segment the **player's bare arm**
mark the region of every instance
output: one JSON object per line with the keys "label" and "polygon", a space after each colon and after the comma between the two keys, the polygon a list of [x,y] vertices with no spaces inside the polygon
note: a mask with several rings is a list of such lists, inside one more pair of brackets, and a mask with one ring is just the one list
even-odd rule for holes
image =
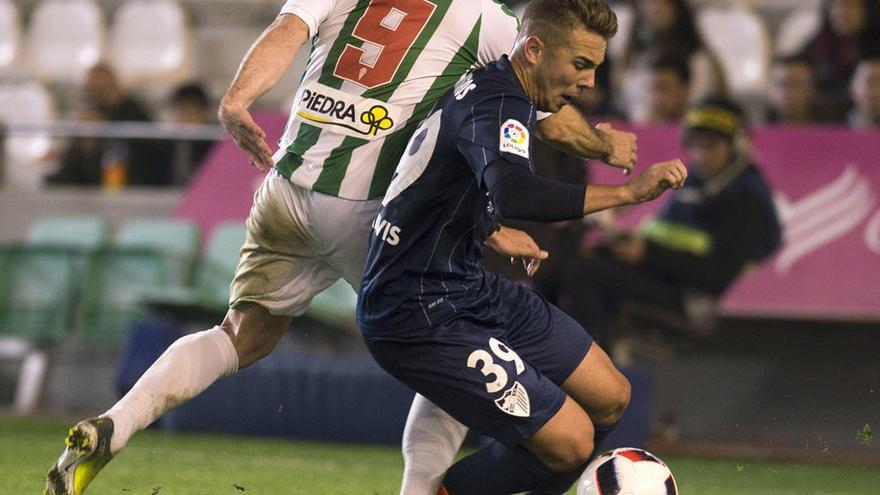
{"label": "player's bare arm", "polygon": [[557,112],[539,122],[537,128],[540,137],[554,146],[570,154],[588,159],[598,159],[614,167],[622,168],[625,174],[629,174],[635,165],[637,157],[636,134],[613,129],[609,124],[600,124],[595,128],[590,125],[578,110],[574,109],[571,105],[566,105]]}
{"label": "player's bare arm", "polygon": [[637,177],[622,185],[588,185],[584,200],[584,215],[614,207],[637,204],[655,199],[667,189],[682,187],[687,177],[687,170],[681,160],[676,159],[654,164]]}
{"label": "player's bare arm", "polygon": [[282,14],[263,32],[245,56],[229,88],[221,101],[218,113],[220,122],[239,147],[248,153],[253,165],[263,172],[272,167],[272,152],[265,140],[265,133],[253,120],[248,110],[255,100],[274,86],[291,65],[300,47],[309,37],[308,25],[295,15]]}

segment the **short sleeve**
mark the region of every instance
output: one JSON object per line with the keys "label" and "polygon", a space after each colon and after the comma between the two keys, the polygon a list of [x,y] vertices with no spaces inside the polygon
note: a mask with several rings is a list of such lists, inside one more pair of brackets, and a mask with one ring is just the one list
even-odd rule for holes
{"label": "short sleeve", "polygon": [[293,14],[302,19],[308,27],[309,31],[309,38],[314,37],[317,33],[319,26],[326,20],[330,13],[336,5],[336,0],[287,0],[280,10],[279,14]]}
{"label": "short sleeve", "polygon": [[488,164],[500,158],[510,163],[530,167],[531,126],[535,117],[533,107],[529,101],[519,96],[501,94],[484,99],[474,104],[463,120],[458,130],[456,146],[480,180],[481,186],[483,172]]}
{"label": "short sleeve", "polygon": [[479,66],[484,66],[493,61],[500,59],[503,55],[511,53],[519,28],[519,22],[516,16],[507,6],[491,0],[482,0],[482,12],[478,53],[478,58],[477,62]]}

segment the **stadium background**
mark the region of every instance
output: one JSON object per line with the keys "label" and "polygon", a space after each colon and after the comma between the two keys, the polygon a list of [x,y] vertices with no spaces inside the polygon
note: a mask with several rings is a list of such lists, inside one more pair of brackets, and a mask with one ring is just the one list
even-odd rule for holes
{"label": "stadium background", "polygon": [[[26,492],[55,458],[67,420],[104,411],[168,342],[181,332],[199,329],[222,315],[223,286],[235,264],[237,235],[259,177],[215,123],[173,123],[168,95],[183,82],[200,81],[215,106],[247,48],[273,18],[282,2],[237,0],[185,1],[0,0],[0,233],[0,394],[4,452],[0,469],[6,493]],[[671,463],[683,486],[702,487],[694,493],[782,493],[792,466],[827,464],[795,472],[791,479],[807,480],[795,493],[873,493],[845,481],[880,487],[880,455],[869,434],[880,421],[880,365],[876,357],[880,296],[880,130],[848,130],[845,123],[766,128],[759,119],[753,132],[758,157],[792,216],[783,218],[791,243],[736,287],[722,305],[718,330],[707,340],[646,340],[625,368],[637,391],[627,425],[614,441],[645,446],[680,463]],[[292,493],[390,493],[399,474],[394,448],[362,455],[388,461],[379,468],[349,463],[350,443],[393,444],[399,440],[410,392],[381,373],[365,355],[351,322],[352,294],[341,286],[317,302],[304,323],[264,362],[213,389],[161,422],[168,431],[201,431],[341,442],[328,465],[309,464],[307,453],[324,460],[317,447],[256,439],[247,452],[301,459],[300,472],[320,473],[317,488]],[[691,1],[704,18],[724,66],[730,88],[755,118],[763,113],[772,56],[808,38],[816,22],[819,0]],[[68,140],[92,136],[173,141],[171,180],[157,187],[120,186],[105,178],[102,186],[47,185]],[[85,70],[100,59],[111,62],[125,87],[150,109],[153,123],[111,124],[76,120],[80,86]],[[278,86],[254,105],[272,140],[278,136],[305,60],[305,49]],[[678,151],[676,125],[633,125],[640,136],[641,162]],[[179,435],[171,437],[148,433],[131,450],[162,448],[199,452],[225,437]],[[168,480],[161,469],[147,470],[141,483],[164,485],[170,493],[213,493],[193,471]],[[201,165],[188,162],[192,142],[220,139]],[[279,493],[289,466],[266,461],[279,482],[256,493]],[[137,452],[114,463],[108,471],[135,472]],[[679,459],[720,459],[718,474],[710,468]],[[779,477],[776,488],[744,481],[754,479]],[[365,491],[357,483],[373,473],[378,481]],[[759,475],[762,460],[780,461]],[[809,245],[798,252],[786,251],[795,241]],[[732,490],[712,492],[712,479]],[[612,2],[626,19],[626,2]],[[10,451],[31,451],[22,458],[8,456]],[[93,228],[94,240],[82,238]]]}

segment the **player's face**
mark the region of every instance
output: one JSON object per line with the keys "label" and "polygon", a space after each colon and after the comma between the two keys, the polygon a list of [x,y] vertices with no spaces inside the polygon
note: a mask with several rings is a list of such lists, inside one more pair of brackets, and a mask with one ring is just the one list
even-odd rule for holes
{"label": "player's face", "polygon": [[558,44],[561,46],[548,46],[537,65],[535,72],[536,92],[538,93],[534,99],[539,110],[553,113],[580,96],[582,90],[595,87],[595,73],[597,68],[604,60],[607,43],[604,37],[579,27],[569,33],[565,42]]}
{"label": "player's face", "polygon": [[684,142],[688,163],[697,169],[705,177],[710,178],[718,174],[733,161],[733,148],[731,140],[711,131],[696,130],[689,133]]}

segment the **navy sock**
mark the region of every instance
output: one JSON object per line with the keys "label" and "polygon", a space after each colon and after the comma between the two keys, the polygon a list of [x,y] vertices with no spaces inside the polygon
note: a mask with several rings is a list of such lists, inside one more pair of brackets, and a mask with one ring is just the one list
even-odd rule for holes
{"label": "navy sock", "polygon": [[594,448],[591,456],[589,460],[591,461],[603,452],[602,446],[606,438],[615,428],[619,423],[619,421],[608,425],[602,425],[594,424]]}
{"label": "navy sock", "polygon": [[462,459],[453,465],[446,474],[443,484],[450,495],[464,495],[475,494],[486,495],[518,493],[541,486],[556,474],[528,450],[520,446],[508,447],[494,440],[475,453]]}

